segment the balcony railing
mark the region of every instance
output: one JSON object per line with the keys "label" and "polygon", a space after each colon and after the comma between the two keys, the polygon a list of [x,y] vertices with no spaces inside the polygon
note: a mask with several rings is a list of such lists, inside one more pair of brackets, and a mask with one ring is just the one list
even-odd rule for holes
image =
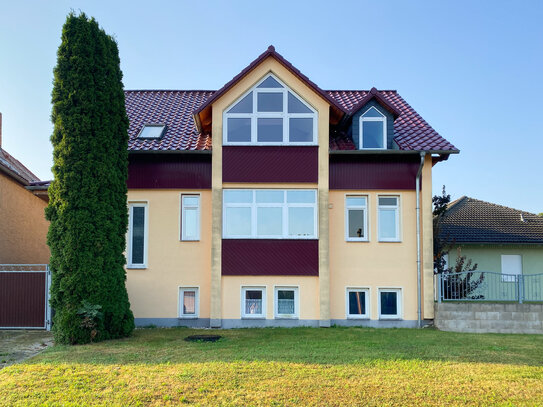
{"label": "balcony railing", "polygon": [[469,271],[458,273],[442,273],[435,276],[436,293],[438,302],[447,301],[477,301],[500,302],[539,302],[543,301],[543,273],[537,274],[508,274],[486,271]]}

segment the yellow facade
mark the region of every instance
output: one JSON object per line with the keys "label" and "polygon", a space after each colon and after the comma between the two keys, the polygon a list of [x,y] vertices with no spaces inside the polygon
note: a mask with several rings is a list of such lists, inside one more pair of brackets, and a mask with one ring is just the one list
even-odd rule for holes
{"label": "yellow facade", "polygon": [[[378,295],[380,289],[400,289],[401,312],[400,319],[413,324],[418,318],[417,295],[417,249],[416,194],[414,190],[329,190],[329,145],[330,105],[290,71],[272,57],[268,57],[240,80],[212,104],[212,135],[213,141],[211,190],[201,191],[161,190],[129,190],[128,202],[147,202],[149,212],[148,269],[128,270],[127,286],[135,318],[178,318],[179,287],[199,287],[199,318],[208,319],[211,327],[225,326],[223,321],[243,321],[241,287],[266,287],[266,321],[274,321],[274,291],[276,286],[297,286],[300,305],[298,320],[322,326],[347,321],[346,302],[346,288],[363,288],[369,290],[369,320],[379,322]],[[318,114],[319,174],[317,183],[223,183],[222,166],[223,111],[270,72],[276,76],[314,108]],[[318,205],[319,277],[283,276],[221,276],[223,208],[222,195],[225,188],[255,189],[266,188],[305,188],[318,190]],[[433,280],[431,184],[432,157],[427,154],[422,174],[420,225],[422,295],[422,318],[433,318]],[[368,197],[369,242],[345,241],[345,198],[347,194],[364,195]],[[382,194],[400,196],[400,242],[379,242],[377,236],[377,197]],[[200,232],[201,240],[197,242],[180,242],[180,195],[194,192],[201,193]]]}
{"label": "yellow facade", "polygon": [[[144,269],[127,269],[127,287],[132,310],[137,318],[177,318],[179,314],[179,287],[198,287],[200,298],[200,318],[209,318],[210,312],[209,300],[210,296],[211,246],[211,192],[199,190],[128,190],[128,203],[146,203],[148,207],[149,226],[148,233],[148,267]],[[180,241],[181,194],[200,194],[200,241]]]}
{"label": "yellow facade", "polygon": [[0,242],[0,264],[45,264],[49,263],[50,252],[46,242],[46,238],[49,225],[45,218],[44,210],[47,203],[26,189],[21,184],[4,174],[0,172],[0,217],[1,221]]}

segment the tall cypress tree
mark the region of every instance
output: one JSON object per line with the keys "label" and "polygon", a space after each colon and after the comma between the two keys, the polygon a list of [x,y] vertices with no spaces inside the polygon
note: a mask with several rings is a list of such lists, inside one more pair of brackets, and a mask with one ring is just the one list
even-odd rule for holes
{"label": "tall cypress tree", "polygon": [[126,280],[124,251],[127,226],[127,133],[128,125],[117,44],[113,38],[105,33],[94,19],[70,13],[63,27],[62,41],[57,54],[57,65],[54,70],[54,87],[52,93],[52,119],[54,130],[51,139],[54,150],[53,181],[49,189],[49,205],[45,211],[50,224],[47,240],[51,250],[50,268],[52,272],[51,305],[55,311],[53,329],[57,342],[72,344],[128,336],[135,326],[125,285]]}

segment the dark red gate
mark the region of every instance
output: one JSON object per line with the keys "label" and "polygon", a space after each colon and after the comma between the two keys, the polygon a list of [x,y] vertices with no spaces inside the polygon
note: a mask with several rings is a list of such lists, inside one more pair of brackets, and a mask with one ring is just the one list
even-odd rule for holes
{"label": "dark red gate", "polygon": [[50,313],[48,302],[49,278],[50,274],[47,265],[0,265],[0,329],[49,329]]}

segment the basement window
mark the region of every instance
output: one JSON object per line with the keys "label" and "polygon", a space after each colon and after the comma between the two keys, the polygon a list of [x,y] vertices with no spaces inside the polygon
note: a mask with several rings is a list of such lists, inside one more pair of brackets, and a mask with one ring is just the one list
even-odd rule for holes
{"label": "basement window", "polygon": [[166,126],[163,124],[145,124],[140,132],[138,136],[138,138],[143,139],[157,139],[161,138],[164,132]]}

